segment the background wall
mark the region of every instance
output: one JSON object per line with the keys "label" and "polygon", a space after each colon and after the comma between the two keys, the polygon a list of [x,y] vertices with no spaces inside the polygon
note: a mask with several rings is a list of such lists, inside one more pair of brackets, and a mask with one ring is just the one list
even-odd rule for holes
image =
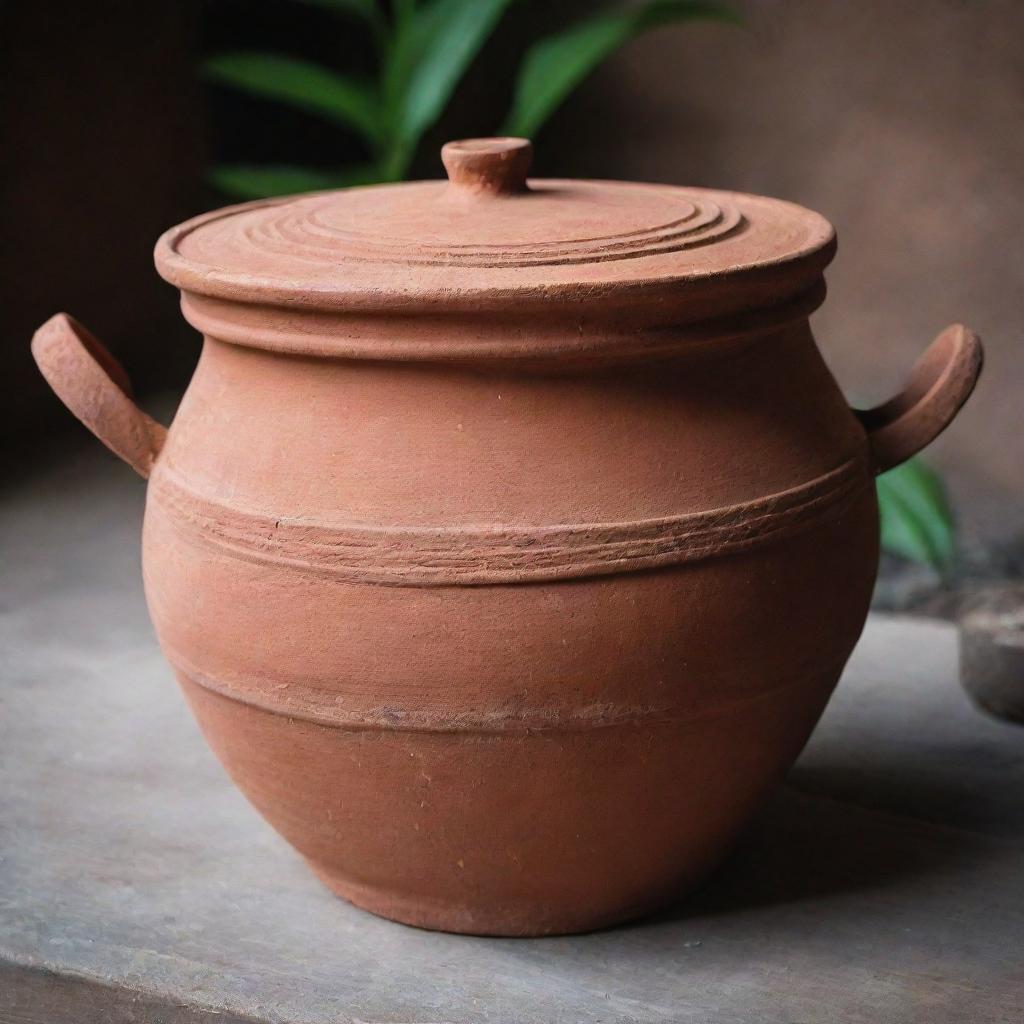
{"label": "background wall", "polygon": [[[968,535],[996,543],[1024,534],[1024,51],[1024,3],[1008,0],[748,0],[746,29],[699,23],[663,29],[636,42],[588,82],[538,138],[538,173],[633,178],[734,188],[785,197],[820,210],[838,226],[841,253],[829,273],[830,299],[814,323],[824,353],[848,394],[866,405],[892,394],[918,353],[944,324],[959,319],[979,330],[988,345],[989,363],[974,401],[928,457],[947,472]],[[22,442],[76,428],[39,383],[26,351],[31,329],[58,308],[74,312],[106,339],[144,391],[183,386],[197,342],[177,318],[175,297],[152,272],[151,245],[163,227],[224,201],[202,183],[205,157],[345,159],[351,143],[315,120],[198,84],[194,69],[204,51],[253,46],[282,49],[345,65],[360,60],[360,42],[325,32],[322,11],[289,0],[158,3],[100,0],[88,5],[10,0],[0,7],[0,61],[5,79],[0,119],[3,160],[0,198],[0,342],[10,394],[4,404],[5,425]],[[419,157],[418,173],[440,174],[435,144],[444,138],[491,132],[507,106],[511,71],[531,20],[557,18],[570,4],[525,2],[468,76],[466,87]]]}
{"label": "background wall", "polygon": [[98,0],[80,4],[59,0],[8,0],[0,4],[0,352],[3,360],[4,400],[0,407],[4,436],[15,439],[3,455],[14,460],[50,431],[78,430],[42,381],[28,353],[33,329],[58,310],[70,312],[96,331],[127,364],[137,388],[144,391],[181,382],[197,353],[195,342],[182,327],[175,296],[153,273],[151,252],[158,233],[210,202],[203,188],[203,121],[194,71],[198,8],[188,4]]}

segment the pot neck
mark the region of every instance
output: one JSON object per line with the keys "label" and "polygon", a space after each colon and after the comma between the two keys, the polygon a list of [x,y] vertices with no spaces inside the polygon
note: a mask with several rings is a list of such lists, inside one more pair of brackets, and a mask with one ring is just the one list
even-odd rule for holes
{"label": "pot neck", "polygon": [[594,317],[584,310],[546,314],[497,312],[340,312],[249,304],[186,292],[182,296],[182,311],[188,322],[202,334],[222,342],[284,354],[322,358],[430,362],[528,363],[556,367],[615,364],[662,358],[709,357],[805,320],[825,300],[825,282],[820,277],[814,285],[781,303],[738,312],[680,322],[670,309],[651,309],[646,316],[631,307]]}

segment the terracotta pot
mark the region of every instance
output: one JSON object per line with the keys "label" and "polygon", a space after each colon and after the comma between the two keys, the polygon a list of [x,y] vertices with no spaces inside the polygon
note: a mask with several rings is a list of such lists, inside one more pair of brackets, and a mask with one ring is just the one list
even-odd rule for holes
{"label": "terracotta pot", "polygon": [[878,531],[873,475],[910,457],[947,425],[971,391],[982,362],[979,339],[960,325],[944,330],[919,362],[904,393],[873,411],[851,413],[819,354],[806,320],[825,295],[821,272],[834,254],[834,229],[820,216],[786,202],[726,192],[607,182],[525,180],[530,144],[504,138],[449,144],[443,153],[451,181],[374,187],[254,203],[204,215],[164,234],[155,250],[158,271],[181,289],[184,315],[206,338],[197,371],[169,432],[134,406],[123,372],[83,328],[61,314],[42,327],[32,344],[43,373],[73,411],[150,482],[143,539],[146,594],[160,641],[209,742],[243,792],[334,892],[376,913],[424,927],[481,934],[526,935],[588,930],[632,917],[678,896],[716,864],[758,801],[806,743],[864,623],[876,570]]}

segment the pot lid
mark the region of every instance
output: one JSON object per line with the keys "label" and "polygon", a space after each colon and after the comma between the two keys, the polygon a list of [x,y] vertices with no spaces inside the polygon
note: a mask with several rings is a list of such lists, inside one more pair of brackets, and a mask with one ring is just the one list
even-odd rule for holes
{"label": "pot lid", "polygon": [[495,138],[447,143],[441,153],[449,179],[354,188],[260,201],[208,213],[167,231],[158,242],[155,259],[161,275],[185,291],[226,299],[322,309],[382,309],[515,307],[518,311],[534,303],[634,301],[645,295],[680,306],[710,293],[728,294],[727,306],[740,309],[783,299],[814,285],[834,252],[834,229],[822,216],[785,201],[731,192],[623,182],[526,178],[533,149],[525,139]]}

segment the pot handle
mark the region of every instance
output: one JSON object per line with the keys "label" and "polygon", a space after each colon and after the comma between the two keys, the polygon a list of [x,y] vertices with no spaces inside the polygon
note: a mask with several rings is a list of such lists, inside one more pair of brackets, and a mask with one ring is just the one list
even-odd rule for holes
{"label": "pot handle", "polygon": [[166,438],[167,430],[141,410],[133,401],[131,386],[125,371],[98,339],[69,315],[61,313],[54,316],[37,330],[32,341],[32,353],[44,377],[57,395],[77,418],[82,422],[109,448],[136,470],[143,478],[147,478]]}
{"label": "pot handle", "polygon": [[914,365],[905,389],[887,402],[867,410],[854,410],[867,433],[874,473],[878,475],[906,461],[935,439],[952,421],[973,390],[982,368],[983,350],[980,337],[962,324],[953,324],[939,334]]}

